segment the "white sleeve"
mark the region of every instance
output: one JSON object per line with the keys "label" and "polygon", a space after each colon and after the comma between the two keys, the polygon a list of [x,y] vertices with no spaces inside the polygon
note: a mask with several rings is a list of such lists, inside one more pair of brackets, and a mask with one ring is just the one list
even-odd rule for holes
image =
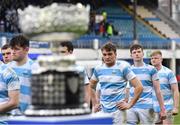
{"label": "white sleeve", "polygon": [[85,74],[84,83],[86,85],[90,84],[89,83],[89,79],[87,75],[88,74]]}
{"label": "white sleeve", "polygon": [[127,81],[127,85],[126,88],[129,89],[130,89],[130,85],[129,81]]}

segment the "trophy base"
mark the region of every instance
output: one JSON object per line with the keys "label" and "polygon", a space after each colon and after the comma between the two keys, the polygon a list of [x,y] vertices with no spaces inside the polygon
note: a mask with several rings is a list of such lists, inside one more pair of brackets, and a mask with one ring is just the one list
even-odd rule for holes
{"label": "trophy base", "polygon": [[75,108],[71,108],[55,109],[36,109],[32,108],[32,107],[26,110],[25,113],[26,116],[66,116],[79,115],[90,114],[91,112],[91,111],[87,104],[85,102],[85,104],[79,107]]}

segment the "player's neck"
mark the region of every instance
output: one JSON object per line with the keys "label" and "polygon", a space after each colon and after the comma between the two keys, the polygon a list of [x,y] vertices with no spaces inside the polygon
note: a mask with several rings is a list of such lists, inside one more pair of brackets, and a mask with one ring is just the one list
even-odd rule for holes
{"label": "player's neck", "polygon": [[141,61],[134,61],[134,66],[136,67],[140,67],[144,65],[144,64],[143,60],[139,60]]}
{"label": "player's neck", "polygon": [[160,70],[162,68],[162,64],[157,65],[155,66],[157,70]]}
{"label": "player's neck", "polygon": [[115,62],[111,63],[106,64],[107,67],[111,67],[115,65]]}
{"label": "player's neck", "polygon": [[26,57],[19,61],[16,61],[16,63],[18,66],[22,66],[23,65],[27,62],[28,58],[28,56],[26,56]]}

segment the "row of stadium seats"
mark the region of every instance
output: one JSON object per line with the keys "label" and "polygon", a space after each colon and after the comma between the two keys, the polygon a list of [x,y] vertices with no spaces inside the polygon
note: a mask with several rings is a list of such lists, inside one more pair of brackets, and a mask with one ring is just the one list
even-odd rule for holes
{"label": "row of stadium seats", "polygon": [[[117,48],[128,49],[132,43],[133,39],[132,37],[119,37],[115,36],[109,37],[103,37],[97,36],[97,38],[94,34],[94,36],[90,37],[92,36],[84,37],[84,36],[77,40],[74,40],[73,43],[75,48],[93,48],[93,42],[96,38],[99,42],[99,47],[101,47],[104,43],[108,41],[112,41],[114,43],[119,47]],[[143,38],[143,37],[139,39],[140,45],[141,43],[144,47],[145,48],[157,49],[161,48],[166,49],[170,49],[171,45],[171,42],[170,44],[169,40],[164,39],[160,38]]]}
{"label": "row of stadium seats", "polygon": [[[133,40],[133,17],[125,11],[122,9],[121,9],[119,5],[114,2],[114,5],[112,2],[111,5],[105,6],[96,11],[98,12],[96,13],[102,13],[100,12],[106,11],[107,13],[107,22],[108,22],[112,23],[117,31],[121,32],[121,35],[108,37],[108,38],[92,34],[93,33],[87,34],[74,41],[73,42],[75,47],[79,48],[92,48],[94,39],[98,39],[99,41],[99,47],[104,43],[110,40],[118,45],[119,45],[120,48],[129,48],[129,47]],[[170,40],[168,39],[162,38],[158,35],[153,32],[147,27],[143,24],[138,21],[137,21],[136,25],[137,37],[139,41],[144,47],[145,48],[153,49],[157,48],[162,49],[170,49],[171,45]]]}

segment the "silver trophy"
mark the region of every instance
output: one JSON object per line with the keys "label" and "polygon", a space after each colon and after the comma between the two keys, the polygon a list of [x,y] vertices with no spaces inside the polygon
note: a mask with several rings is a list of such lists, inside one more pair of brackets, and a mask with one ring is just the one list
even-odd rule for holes
{"label": "silver trophy", "polygon": [[31,6],[28,7],[24,10],[18,10],[19,16],[19,25],[23,33],[30,37],[31,40],[40,41],[51,41],[52,45],[51,49],[54,53],[53,55],[43,56],[39,56],[37,60],[40,64],[40,68],[33,71],[31,86],[32,86],[32,103],[30,107],[24,112],[28,116],[48,116],[69,115],[73,115],[86,114],[91,112],[87,104],[84,103],[84,79],[85,75],[84,72],[84,68],[75,64],[75,57],[72,55],[68,56],[58,55],[58,46],[60,42],[64,41],[68,41],[74,39],[78,37],[87,31],[88,27],[89,19],[89,13],[90,7],[86,5],[86,7],[79,3],[75,5],[71,4],[61,4],[53,3],[52,5],[42,8]]}

